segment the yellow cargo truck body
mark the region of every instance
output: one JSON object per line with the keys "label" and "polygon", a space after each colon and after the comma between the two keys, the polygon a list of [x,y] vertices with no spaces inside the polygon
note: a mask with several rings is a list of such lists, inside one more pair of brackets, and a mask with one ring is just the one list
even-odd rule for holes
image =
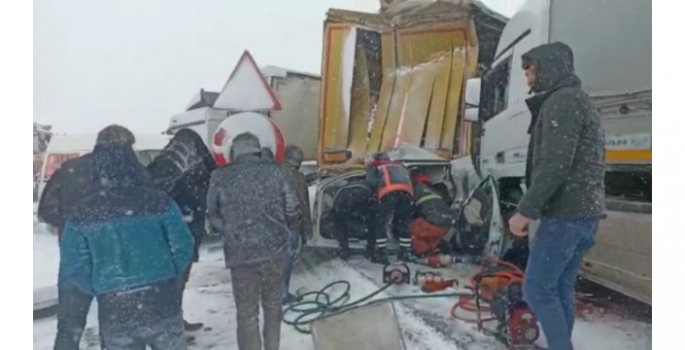
{"label": "yellow cargo truck body", "polygon": [[385,151],[406,143],[419,146],[448,159],[456,155],[469,154],[471,125],[461,118],[463,88],[466,80],[476,75],[478,56],[478,43],[469,6],[438,2],[433,5],[416,8],[402,12],[374,14],[340,10],[329,10],[324,26],[322,77],[319,123],[318,165],[324,169],[343,169],[362,165],[365,157],[379,151]]}

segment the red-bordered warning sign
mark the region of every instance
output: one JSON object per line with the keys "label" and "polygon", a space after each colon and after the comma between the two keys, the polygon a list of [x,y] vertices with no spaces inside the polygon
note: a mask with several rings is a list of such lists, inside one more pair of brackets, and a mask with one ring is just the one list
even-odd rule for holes
{"label": "red-bordered warning sign", "polygon": [[237,111],[275,111],[281,109],[281,104],[261,72],[249,51],[245,50],[221,91],[219,96],[213,106],[213,108]]}

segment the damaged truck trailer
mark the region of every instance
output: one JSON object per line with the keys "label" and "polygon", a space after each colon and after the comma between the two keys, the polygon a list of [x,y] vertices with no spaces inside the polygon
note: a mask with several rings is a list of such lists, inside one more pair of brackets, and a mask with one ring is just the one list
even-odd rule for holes
{"label": "damaged truck trailer", "polygon": [[345,169],[361,165],[365,156],[405,144],[414,145],[430,151],[447,161],[454,155],[469,154],[472,124],[461,119],[463,87],[467,79],[477,76],[479,65],[488,65],[494,57],[497,42],[506,19],[478,3],[467,1],[440,1],[430,2],[408,1],[384,8],[377,14],[332,9],[328,12],[324,27],[319,143],[319,165],[323,170]]}
{"label": "damaged truck trailer", "polygon": [[[318,162],[321,176],[309,187],[314,225],[314,237],[308,244],[318,247],[337,248],[335,221],[333,217],[332,199],[346,183],[364,180],[364,159],[377,152],[388,151],[391,157],[402,162],[414,173],[421,173],[429,177],[431,186],[437,190],[456,208],[464,199],[466,191],[452,175],[450,160],[471,153],[473,123],[463,119],[463,96],[466,80],[479,76],[481,68],[491,65],[506,18],[490,10],[479,2],[463,1],[406,1],[393,4],[382,3],[380,13],[369,13],[332,9],[328,11],[323,34],[322,79],[319,127]],[[350,238],[350,249],[363,249],[364,235]],[[488,251],[483,242],[479,249],[473,249],[476,255]],[[495,248],[487,254],[498,255],[502,252]]]}

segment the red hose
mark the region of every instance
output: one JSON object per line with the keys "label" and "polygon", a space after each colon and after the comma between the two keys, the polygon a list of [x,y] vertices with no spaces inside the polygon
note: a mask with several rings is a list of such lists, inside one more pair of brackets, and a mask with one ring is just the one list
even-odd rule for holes
{"label": "red hose", "polygon": [[[524,272],[517,266],[508,262],[494,259],[483,260],[485,267],[471,277],[470,286],[472,290],[479,289],[480,299],[480,310],[476,307],[475,300],[475,296],[460,297],[451,309],[451,316],[456,319],[470,323],[477,323],[476,319],[460,317],[456,314],[460,310],[472,313],[490,311],[489,303],[495,292],[513,282],[523,283]],[[577,301],[576,311],[579,315],[595,313],[595,308],[591,304],[581,301]],[[482,318],[481,321],[486,322],[494,320],[494,318]],[[490,271],[499,267],[504,269],[496,271]]]}
{"label": "red hose", "polygon": [[[480,309],[478,309],[475,303],[475,296],[461,297],[453,306],[451,310],[451,316],[456,319],[470,323],[477,323],[478,319],[466,318],[457,315],[457,311],[461,310],[472,313],[481,312],[489,312],[490,310],[488,303],[492,298],[494,293],[501,288],[513,282],[523,282],[523,271],[513,264],[499,260],[485,260],[486,265],[491,265],[485,267],[480,271],[472,276],[470,281],[471,289],[475,290],[478,289],[480,296]],[[507,268],[506,270],[494,271],[489,270],[496,267]],[[489,318],[482,318],[480,322],[487,322],[495,319],[491,317]],[[484,283],[484,279],[495,280]]]}

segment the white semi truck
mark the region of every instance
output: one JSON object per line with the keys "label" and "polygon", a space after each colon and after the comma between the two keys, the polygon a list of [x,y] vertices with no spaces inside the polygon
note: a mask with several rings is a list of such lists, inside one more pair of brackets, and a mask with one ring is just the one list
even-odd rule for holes
{"label": "white semi truck", "polygon": [[[261,70],[266,82],[280,101],[282,108],[277,111],[259,112],[268,116],[274,120],[284,134],[286,142],[295,144],[301,147],[305,154],[306,166],[311,172],[316,160],[319,103],[319,92],[322,79],[317,75],[300,72],[274,66],[265,66]],[[172,134],[183,128],[189,128],[199,133],[205,141],[207,146],[211,148],[211,141],[219,125],[228,117],[238,112],[215,108],[214,104],[219,96],[217,92],[202,90],[187,104],[186,111],[172,117],[170,121],[167,133]]]}
{"label": "white semi truck", "polygon": [[506,24],[497,47],[495,61],[484,76],[467,81],[465,118],[479,125],[479,135],[475,136],[471,161],[453,161],[453,174],[477,173],[480,178],[493,177],[502,217],[492,219],[501,223],[509,217],[525,190],[525,166],[529,136],[527,132],[531,117],[525,101],[530,95],[521,66],[521,55],[534,47],[547,43],[561,41],[573,47],[576,72],[583,83],[583,88],[593,99],[600,112],[606,135],[606,188],[608,217],[601,222],[595,245],[585,258],[582,267],[582,276],[642,301],[651,304],[651,180],[652,168],[651,145],[652,88],[651,73],[652,62],[651,43],[651,0],[528,0]]}

